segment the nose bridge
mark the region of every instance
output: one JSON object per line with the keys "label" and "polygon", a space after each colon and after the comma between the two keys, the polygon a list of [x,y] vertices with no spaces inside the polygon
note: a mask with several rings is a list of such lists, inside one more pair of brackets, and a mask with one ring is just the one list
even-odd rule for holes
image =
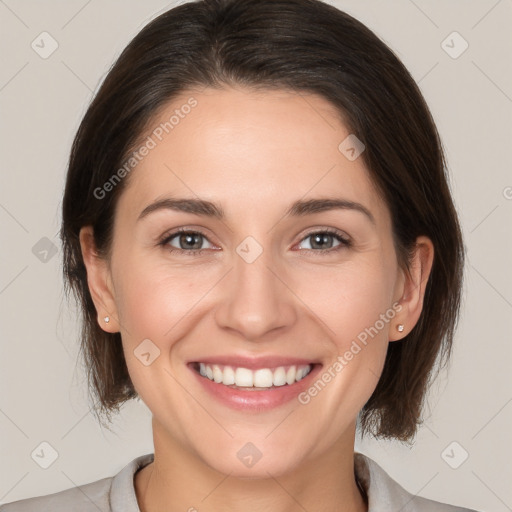
{"label": "nose bridge", "polygon": [[233,259],[233,268],[229,275],[229,285],[217,312],[217,321],[222,327],[236,330],[246,339],[255,341],[262,338],[266,332],[289,325],[295,320],[295,314],[290,292],[275,275],[275,265],[272,259],[272,250],[263,248],[253,237],[247,237],[237,246]]}

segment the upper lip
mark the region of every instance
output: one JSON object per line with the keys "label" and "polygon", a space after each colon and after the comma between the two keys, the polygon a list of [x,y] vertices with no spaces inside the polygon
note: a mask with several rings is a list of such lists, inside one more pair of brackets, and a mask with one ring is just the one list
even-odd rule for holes
{"label": "upper lip", "polygon": [[240,355],[219,355],[217,356],[207,356],[193,361],[190,363],[202,363],[211,365],[214,364],[225,366],[240,367],[254,370],[264,368],[276,368],[282,366],[290,366],[295,365],[299,366],[308,364],[313,365],[318,363],[318,361],[294,357],[278,356],[265,356],[251,357]]}

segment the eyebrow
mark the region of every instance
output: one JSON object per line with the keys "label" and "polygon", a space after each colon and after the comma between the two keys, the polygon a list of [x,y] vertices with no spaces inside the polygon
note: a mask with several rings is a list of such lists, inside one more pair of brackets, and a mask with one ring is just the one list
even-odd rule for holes
{"label": "eyebrow", "polygon": [[[192,198],[164,198],[151,203],[139,214],[138,221],[154,212],[162,210],[171,210],[216,218],[220,220],[225,219],[225,214],[223,208],[217,203],[205,200]],[[372,224],[376,225],[375,219],[371,212],[362,204],[352,201],[340,198],[316,198],[318,199],[299,200],[293,203],[283,216],[286,217],[292,216],[296,217],[309,215],[336,209],[357,211],[363,214],[370,220]]]}

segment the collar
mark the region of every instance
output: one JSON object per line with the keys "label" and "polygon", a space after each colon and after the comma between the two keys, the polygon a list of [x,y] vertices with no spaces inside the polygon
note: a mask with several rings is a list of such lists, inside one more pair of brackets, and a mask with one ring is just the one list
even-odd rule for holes
{"label": "collar", "polygon": [[[368,498],[368,512],[411,511],[424,511],[427,503],[436,503],[411,494],[404,489],[385,472],[383,468],[374,461],[362,453],[354,452],[354,467],[355,473]],[[136,496],[134,484],[134,475],[140,469],[154,461],[154,453],[149,453],[136,458],[126,465],[118,474],[113,477],[110,492],[110,502],[112,512],[140,512]]]}

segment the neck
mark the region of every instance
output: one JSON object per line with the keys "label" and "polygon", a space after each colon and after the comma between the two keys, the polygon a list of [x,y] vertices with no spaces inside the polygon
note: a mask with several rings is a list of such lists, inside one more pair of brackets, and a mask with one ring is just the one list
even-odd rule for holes
{"label": "neck", "polygon": [[160,510],[193,512],[202,510],[260,512],[270,510],[274,512],[303,512],[307,510],[321,510],[327,512],[367,512],[367,505],[355,480],[354,467],[354,443],[355,427],[343,434],[332,449],[314,459],[309,459],[289,472],[275,477],[269,470],[267,478],[240,478],[218,472],[178,443],[169,441],[157,423],[153,419],[153,430],[155,450],[154,461],[135,474],[135,490],[141,512],[156,512]]}

